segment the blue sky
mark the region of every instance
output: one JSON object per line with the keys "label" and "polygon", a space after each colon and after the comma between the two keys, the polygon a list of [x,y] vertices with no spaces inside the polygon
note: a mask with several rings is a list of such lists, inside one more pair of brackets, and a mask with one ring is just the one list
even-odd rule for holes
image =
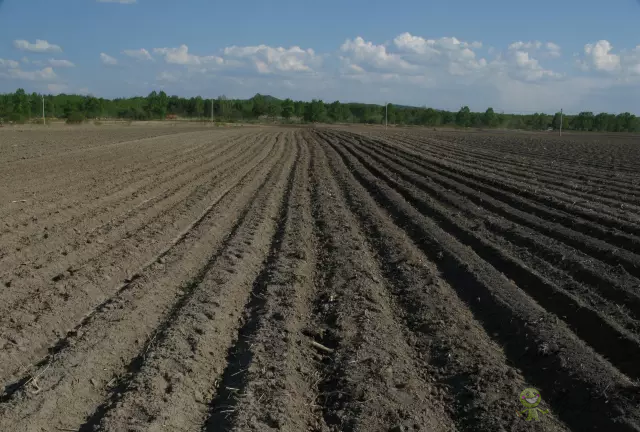
{"label": "blue sky", "polygon": [[283,97],[371,102],[390,102],[456,109],[465,104],[478,111],[490,105],[499,111],[526,112],[565,110],[571,112],[584,110],[640,113],[640,4],[637,0],[591,1],[559,1],[542,0],[532,3],[498,0],[484,2],[461,0],[455,2],[354,0],[299,1],[254,1],[216,2],[201,0],[109,0],[0,0],[0,93],[22,87],[29,91],[53,93],[88,93],[105,97],[143,95],[157,88],[171,94],[212,96],[247,97],[258,92]]}

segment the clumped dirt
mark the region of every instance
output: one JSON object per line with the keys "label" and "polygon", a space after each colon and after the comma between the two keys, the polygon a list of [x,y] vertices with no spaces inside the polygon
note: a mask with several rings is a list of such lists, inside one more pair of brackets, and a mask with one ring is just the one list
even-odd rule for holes
{"label": "clumped dirt", "polygon": [[[549,137],[541,135],[360,128],[114,128],[0,131],[0,383],[0,430],[30,431],[419,431],[640,430],[640,148],[620,138]],[[542,394],[540,422],[526,422],[518,394],[529,386]]]}

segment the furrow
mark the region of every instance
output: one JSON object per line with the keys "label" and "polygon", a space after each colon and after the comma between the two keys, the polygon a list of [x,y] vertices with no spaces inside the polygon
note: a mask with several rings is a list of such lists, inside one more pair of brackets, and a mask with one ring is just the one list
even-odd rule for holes
{"label": "furrow", "polygon": [[590,307],[570,293],[556,286],[544,276],[532,270],[521,261],[509,255],[502,249],[479,236],[454,217],[437,203],[432,201],[412,185],[402,184],[356,153],[352,148],[345,147],[365,168],[384,181],[423,214],[431,219],[441,228],[453,236],[461,243],[470,247],[484,260],[502,273],[546,309],[565,321],[578,335],[622,371],[633,378],[640,378],[640,366],[632,359],[640,355],[640,343],[637,338]]}
{"label": "furrow", "polygon": [[[376,152],[369,147],[353,144],[353,147],[369,157],[397,181],[404,183],[406,187],[416,187],[441,204],[451,207],[454,212],[462,211],[468,221],[464,221],[469,228],[477,233],[486,228],[507,240],[501,242],[501,247],[511,249],[512,254],[519,255],[519,250],[513,250],[512,244],[534,251],[536,255],[544,258],[552,266],[557,266],[565,270],[578,281],[589,286],[602,296],[618,304],[624,304],[635,316],[640,316],[640,297],[630,287],[640,287],[640,281],[630,276],[626,278],[617,271],[599,263],[587,256],[580,260],[575,260],[570,256],[576,253],[573,249],[565,247],[561,243],[542,236],[535,236],[536,232],[531,232],[517,225],[511,224],[489,210],[484,210],[485,199],[474,197],[471,192],[464,196],[460,196],[448,188],[443,187],[431,179],[430,174],[414,164],[391,159],[391,155],[385,152]],[[568,285],[574,287],[580,286],[574,281],[568,281]],[[542,274],[546,274],[548,269],[544,265]],[[530,256],[525,256],[525,262],[530,261]],[[468,201],[475,202],[477,206],[470,205]],[[623,280],[620,284],[616,279]]]}
{"label": "furrow", "polygon": [[[65,202],[56,202],[56,210],[45,206],[40,213],[32,212],[22,220],[13,220],[13,226],[22,226],[35,231],[24,235],[20,232],[6,230],[1,237],[3,242],[12,242],[29,245],[34,242],[51,244],[50,249],[57,247],[51,242],[57,237],[78,235],[78,226],[82,229],[84,235],[104,228],[108,228],[112,221],[129,213],[142,210],[153,205],[164,196],[172,194],[167,186],[183,177],[198,178],[196,174],[200,174],[218,165],[222,156],[228,157],[236,147],[239,140],[248,138],[240,135],[219,144],[209,138],[202,137],[205,143],[193,148],[181,151],[178,157],[172,153],[160,158],[149,158],[146,169],[138,163],[133,170],[136,176],[120,173],[117,179],[111,182],[98,183],[94,181],[90,184],[81,185],[81,190],[96,195],[99,199],[89,201],[85,199],[73,203]],[[177,191],[191,180],[172,187]],[[69,191],[70,187],[61,187],[56,184],[55,190],[65,189]],[[47,239],[42,238],[44,227],[46,227]],[[78,196],[71,191],[66,195]],[[204,151],[193,151],[200,148]],[[97,177],[93,172],[92,177]]]}
{"label": "furrow", "polygon": [[[514,421],[514,404],[520,391],[530,386],[517,368],[511,366],[499,345],[494,342],[445,280],[441,279],[437,266],[426,257],[410,237],[387,216],[363,186],[356,181],[335,151],[327,146],[326,151],[337,180],[352,212],[357,215],[362,230],[368,233],[367,241],[376,252],[385,278],[389,283],[390,294],[397,305],[412,346],[421,354],[425,367],[434,380],[427,385],[433,400],[443,403],[459,430],[498,430],[503,424],[509,424],[512,430],[531,430],[531,424]],[[555,412],[545,423],[545,430],[566,430],[565,426],[555,420]]]}
{"label": "furrow", "polygon": [[233,345],[234,336],[238,331],[242,314],[250,300],[252,282],[258,274],[268,252],[270,240],[277,237],[277,219],[279,206],[284,205],[282,191],[291,175],[294,153],[285,142],[285,155],[258,193],[249,201],[250,205],[241,216],[224,243],[190,284],[194,289],[194,293],[175,315],[155,348],[150,353],[137,374],[130,379],[122,393],[96,411],[85,427],[98,424],[100,430],[120,431],[135,424],[138,430],[156,430],[161,427],[168,427],[174,430],[195,430],[203,422],[207,412],[207,401],[216,391],[215,383],[224,373],[227,347]]}
{"label": "furrow", "polygon": [[[521,370],[526,380],[540,389],[567,427],[579,430],[592,430],[598,428],[612,430],[637,430],[640,420],[637,404],[638,387],[584,344],[556,317],[545,310],[499,272],[467,247],[456,240],[431,220],[409,205],[402,195],[374,176],[338,144],[329,142],[356,178],[376,200],[416,243],[427,257],[436,264],[442,275],[471,310],[487,331],[503,348],[509,360]],[[580,398],[568,398],[569,388],[572,394],[582,394]]]}
{"label": "furrow", "polygon": [[[228,174],[212,188],[203,201],[191,211],[189,223],[185,220],[177,226],[162,230],[162,243],[155,246],[154,250],[134,261],[132,259],[123,270],[119,261],[128,256],[122,253],[129,250],[135,253],[138,249],[131,242],[122,244],[126,249],[113,254],[114,267],[106,267],[104,261],[96,263],[96,267],[85,270],[76,269],[54,284],[53,289],[40,294],[41,299],[40,303],[28,303],[25,307],[30,307],[33,313],[25,313],[19,309],[1,319],[5,334],[10,334],[13,340],[8,350],[0,351],[0,368],[3,383],[21,368],[15,360],[7,359],[6,355],[16,357],[21,364],[28,365],[40,358],[47,352],[48,344],[59,338],[63,339],[68,330],[83,320],[83,316],[93,309],[109,303],[110,299],[138,275],[164,256],[170,249],[189,239],[191,232],[206,219],[211,211],[217,209],[218,202],[230,193],[234,194],[246,183],[264,161],[268,159],[278,147],[271,145],[256,153],[256,159],[252,165],[242,167],[228,166]],[[65,309],[67,313],[61,316],[59,311]],[[154,227],[146,225],[147,230]],[[144,242],[145,236],[139,237]],[[130,253],[128,259],[133,258]]]}
{"label": "furrow", "polygon": [[[166,326],[172,328],[179,319],[193,320],[193,315],[184,311],[189,305],[213,298],[207,284],[191,284],[194,275],[210,275],[209,269],[213,268],[212,251],[220,251],[221,259],[229,264],[221,267],[218,276],[239,277],[234,274],[241,274],[232,264],[236,261],[242,265],[235,255],[240,253],[231,249],[229,233],[245,232],[260,237],[254,218],[263,210],[257,203],[264,203],[264,197],[278,172],[282,172],[288,154],[280,142],[270,162],[258,165],[255,172],[246,174],[240,184],[222,200],[173,248],[163,255],[163,262],[150,267],[107,305],[88,319],[67,341],[66,345],[41,365],[39,371],[32,374],[36,379],[26,383],[0,406],[0,430],[11,425],[12,429],[29,431],[42,426],[79,429],[84,423],[86,429],[98,420],[95,414],[116,397],[117,389],[133,379],[126,374],[138,372],[141,359],[162,358],[158,350],[171,340],[172,335],[185,337],[181,340],[191,340],[183,333],[188,329],[165,330]],[[62,417],[58,410],[63,406],[66,414]],[[175,355],[185,358],[180,350]],[[252,243],[246,237],[243,242]]]}
{"label": "furrow", "polygon": [[[149,184],[154,184],[154,176],[150,175],[159,171],[171,171],[185,162],[193,166],[193,159],[200,154],[205,155],[210,151],[212,138],[210,134],[197,133],[193,135],[193,141],[187,141],[186,148],[181,150],[174,145],[176,137],[166,137],[147,140],[140,146],[119,148],[111,153],[106,153],[111,148],[99,148],[82,158],[69,160],[67,155],[55,155],[59,162],[49,161],[38,166],[30,164],[26,167],[10,166],[11,171],[15,170],[13,182],[19,181],[22,196],[34,195],[28,202],[29,207],[28,217],[11,220],[14,226],[24,226],[36,228],[49,216],[59,218],[68,215],[72,217],[78,214],[78,209],[95,206],[112,198],[120,199],[123,195]],[[102,183],[99,179],[110,176],[112,181]],[[30,178],[24,176],[24,169],[33,174]],[[214,137],[214,141],[228,134],[221,134]],[[70,162],[75,164],[75,169],[69,169]],[[81,169],[85,166],[92,166],[91,170]],[[64,172],[65,176],[60,176],[59,172]],[[61,190],[66,192],[60,195]]]}
{"label": "furrow", "polygon": [[309,176],[310,151],[308,143],[301,133],[296,133],[301,153],[293,181],[282,238],[271,266],[265,267],[266,281],[262,289],[263,293],[254,297],[260,308],[259,319],[255,332],[249,340],[243,331],[249,352],[244,355],[251,358],[245,368],[241,368],[239,363],[234,363],[238,371],[227,374],[231,378],[237,379],[240,384],[231,383],[230,387],[243,389],[234,395],[234,406],[227,407],[224,399],[218,401],[218,410],[213,412],[220,422],[210,421],[208,430],[224,430],[228,424],[232,430],[289,430],[293,431],[322,430],[322,412],[316,404],[317,398],[314,387],[320,378],[312,360],[316,353],[304,333],[310,326],[309,320],[314,292],[313,282],[315,269],[316,241],[314,237],[311,210]]}
{"label": "furrow", "polygon": [[[171,182],[179,182],[177,186],[168,188],[166,184],[159,185],[159,193],[143,202],[142,205],[131,208],[104,223],[100,223],[110,215],[105,209],[93,221],[88,214],[79,226],[70,227],[63,231],[60,226],[45,231],[45,239],[28,239],[20,251],[1,263],[0,268],[6,269],[0,279],[11,280],[14,289],[4,295],[6,308],[19,308],[20,295],[25,300],[32,301],[33,291],[38,286],[33,279],[41,279],[41,284],[48,284],[52,278],[68,269],[85,267],[113,249],[150,226],[156,226],[167,213],[183,208],[186,202],[192,202],[206,193],[209,186],[229,172],[218,168],[230,165],[245,165],[252,157],[252,144],[242,148],[239,154],[232,153],[226,157],[217,158],[213,165],[203,170],[193,169],[186,179],[180,177],[174,178]],[[123,210],[127,208],[127,202],[122,204]],[[29,283],[24,283],[28,277]]]}
{"label": "furrow", "polygon": [[[637,202],[640,188],[631,183],[632,178],[628,181],[616,180],[613,175],[609,172],[600,176],[596,173],[589,171],[589,178],[585,177],[585,169],[576,170],[572,168],[573,164],[559,164],[555,161],[543,161],[539,159],[530,159],[523,161],[522,155],[505,156],[501,149],[480,150],[456,143],[431,139],[425,140],[415,137],[401,140],[404,142],[413,143],[417,142],[422,144],[421,149],[425,146],[442,149],[446,152],[463,147],[465,154],[489,163],[510,166],[520,171],[530,172],[539,177],[555,179],[562,184],[566,184],[567,178],[581,185],[587,182],[596,183],[604,186],[609,190],[618,192],[624,195],[629,194],[630,202]],[[496,153],[503,156],[497,158]],[[551,165],[555,169],[548,169]]]}
{"label": "furrow", "polygon": [[525,226],[581,251],[613,266],[623,265],[625,270],[636,277],[640,277],[640,258],[633,252],[618,249],[606,242],[609,238],[603,240],[587,235],[555,222],[538,217],[514,207],[510,201],[504,202],[482,192],[476,184],[452,175],[434,169],[425,171],[433,181],[444,187],[452,189],[468,199],[517,224]]}
{"label": "furrow", "polygon": [[311,184],[312,210],[316,224],[316,234],[320,247],[316,277],[317,295],[312,313],[316,325],[307,331],[307,335],[327,349],[318,350],[322,380],[318,383],[319,404],[322,408],[324,422],[329,431],[389,430],[406,426],[445,431],[451,430],[451,421],[443,408],[431,399],[428,383],[431,379],[418,352],[408,343],[387,290],[388,281],[384,279],[372,252],[368,249],[364,234],[359,228],[355,216],[351,214],[330,170],[325,153],[318,145],[312,145]]}
{"label": "furrow", "polygon": [[257,276],[253,281],[249,298],[244,310],[242,326],[238,329],[234,344],[230,346],[227,352],[227,364],[217,382],[215,390],[215,396],[209,404],[209,415],[203,427],[204,431],[220,431],[232,429],[236,418],[240,413],[238,402],[241,398],[247,395],[249,383],[249,368],[254,372],[258,366],[254,359],[252,347],[262,324],[264,320],[273,317],[265,317],[267,298],[269,294],[271,278],[282,250],[285,231],[290,215],[289,211],[295,175],[300,162],[300,146],[291,142],[292,146],[298,147],[296,151],[296,161],[291,171],[285,188],[276,220],[277,224],[271,240],[267,255]]}
{"label": "furrow", "polygon": [[566,212],[575,214],[585,219],[608,226],[624,230],[630,224],[634,234],[640,233],[640,227],[636,226],[640,223],[640,206],[631,204],[634,200],[626,196],[601,190],[602,186],[598,188],[556,178],[556,174],[530,174],[529,166],[525,165],[515,168],[505,168],[509,166],[504,160],[497,158],[493,163],[488,163],[477,157],[470,156],[467,152],[460,150],[440,150],[434,146],[409,140],[400,140],[397,144],[391,139],[387,138],[383,140],[393,147],[405,147],[418,154],[463,167],[466,170],[473,170],[492,180],[504,181],[517,188],[529,198],[541,202],[551,202]]}
{"label": "furrow", "polygon": [[[525,190],[514,188],[503,182],[491,180],[470,172],[462,170],[458,167],[429,158],[414,162],[430,172],[448,180],[472,188],[477,195],[491,199],[523,213],[545,220],[552,221],[555,226],[562,227],[588,237],[592,237],[630,251],[640,250],[640,239],[630,234],[610,229],[565,213],[554,208],[557,204],[550,200],[540,197],[544,204],[538,204],[524,197],[530,195]],[[396,157],[405,160],[412,155],[404,150],[397,150],[401,154],[396,153]],[[491,183],[491,186],[483,184],[486,182]],[[633,230],[633,226],[629,226],[628,230]],[[617,227],[625,225],[616,224]],[[609,224],[615,223],[609,220]]]}

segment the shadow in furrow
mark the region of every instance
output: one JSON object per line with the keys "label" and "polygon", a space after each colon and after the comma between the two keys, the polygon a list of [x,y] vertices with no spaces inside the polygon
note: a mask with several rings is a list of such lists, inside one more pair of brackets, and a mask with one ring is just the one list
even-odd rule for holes
{"label": "shadow in furrow", "polygon": [[299,151],[295,162],[290,172],[285,191],[278,212],[276,229],[269,248],[270,252],[263,264],[261,271],[253,283],[249,301],[245,309],[245,321],[238,331],[236,342],[229,348],[227,356],[227,365],[217,386],[215,394],[217,395],[211,402],[209,408],[209,416],[202,428],[202,432],[213,432],[226,431],[232,428],[234,417],[234,411],[240,397],[243,393],[247,384],[248,369],[253,359],[253,353],[251,349],[251,342],[258,330],[265,311],[267,288],[271,279],[271,273],[275,266],[280,254],[289,215],[289,204],[292,193],[296,167],[299,161],[300,154]]}
{"label": "shadow in furrow", "polygon": [[[445,245],[441,244],[417,221],[411,218],[373,182],[369,179],[338,149],[336,144],[321,136],[324,143],[334,149],[344,164],[354,177],[371,195],[374,199],[413,240],[431,262],[436,263],[443,277],[469,307],[476,318],[482,323],[486,330],[503,348],[508,358],[521,370],[528,381],[538,385],[557,410],[562,421],[574,430],[608,430],[633,431],[638,429],[616,411],[630,402],[637,403],[638,397],[634,388],[615,388],[621,398],[617,400],[611,401],[604,397],[592,397],[598,392],[593,382],[587,382],[568,373],[562,366],[563,360],[555,355],[546,355],[540,352],[537,339],[528,336],[528,323],[512,309],[503,304],[493,295],[491,287],[474,273],[474,269],[462,262],[456,254]],[[511,323],[507,328],[503,323]],[[476,300],[481,297],[482,303]]]}
{"label": "shadow in furrow", "polygon": [[312,152],[310,165],[312,216],[314,223],[313,228],[315,237],[318,241],[316,278],[314,282],[317,293],[313,301],[312,319],[317,324],[313,331],[305,330],[305,335],[333,351],[331,354],[323,355],[316,368],[321,378],[317,385],[318,403],[322,410],[322,418],[325,427],[335,430],[350,431],[354,429],[354,424],[345,424],[337,414],[345,407],[348,401],[348,395],[342,391],[345,374],[342,364],[337,358],[341,343],[341,339],[337,330],[339,317],[335,308],[328,307],[333,301],[330,286],[331,282],[335,277],[336,269],[332,254],[335,248],[330,232],[322,213],[323,198],[320,191],[322,174],[319,170],[316,154]]}

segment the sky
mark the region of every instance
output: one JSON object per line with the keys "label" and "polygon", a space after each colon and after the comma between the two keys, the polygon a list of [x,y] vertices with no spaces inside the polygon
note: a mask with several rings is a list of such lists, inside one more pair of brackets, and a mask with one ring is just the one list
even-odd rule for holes
{"label": "sky", "polygon": [[90,94],[107,98],[145,95],[154,90],[164,90],[168,95],[243,98],[259,93],[298,100],[312,100],[402,104],[456,110],[465,105],[478,112],[492,106],[496,111],[513,113],[603,111],[640,113],[640,0],[613,0],[609,2],[589,0],[540,0],[536,2],[459,0],[455,1],[305,0],[256,1],[166,0],[0,0],[0,92],[11,92],[20,87],[29,92]]}

